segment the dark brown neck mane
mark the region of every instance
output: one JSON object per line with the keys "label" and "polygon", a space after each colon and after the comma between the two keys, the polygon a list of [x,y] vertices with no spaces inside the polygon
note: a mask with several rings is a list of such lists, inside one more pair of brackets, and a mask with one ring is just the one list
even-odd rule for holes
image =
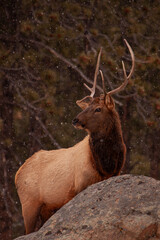
{"label": "dark brown neck mane", "polygon": [[99,136],[99,134],[95,133],[91,133],[89,141],[90,146],[93,157],[93,165],[94,165],[96,169],[103,178],[106,178],[110,176],[119,175],[125,161],[126,148],[124,143],[123,140],[121,128],[120,123],[119,121],[115,121],[110,129],[106,128],[106,132],[105,130],[103,136]]}

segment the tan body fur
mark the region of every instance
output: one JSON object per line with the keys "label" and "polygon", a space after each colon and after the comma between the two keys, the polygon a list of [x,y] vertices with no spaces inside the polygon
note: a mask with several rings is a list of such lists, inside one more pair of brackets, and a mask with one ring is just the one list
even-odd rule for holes
{"label": "tan body fur", "polygon": [[[52,213],[52,211],[58,209],[70,200],[77,194],[87,187],[87,186],[102,180],[102,178],[92,166],[92,161],[90,161],[91,156],[89,144],[89,135],[84,140],[80,142],[73,147],[65,149],[46,151],[41,150],[28,159],[26,161],[20,168],[16,174],[15,181],[18,193],[21,203],[22,207],[22,211],[25,223],[26,229],[26,233],[33,231],[35,226],[34,222],[37,220],[37,216],[41,213],[42,217],[44,221],[48,219]],[[46,207],[47,211],[43,211]]]}

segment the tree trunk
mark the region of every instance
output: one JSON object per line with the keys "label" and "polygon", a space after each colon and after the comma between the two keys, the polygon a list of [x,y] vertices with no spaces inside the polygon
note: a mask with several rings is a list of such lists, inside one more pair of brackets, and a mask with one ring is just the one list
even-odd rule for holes
{"label": "tree trunk", "polygon": [[129,130],[129,128],[127,122],[131,121],[130,120],[130,99],[126,99],[125,103],[123,107],[123,122],[122,120],[123,128],[123,134],[124,140],[126,147],[127,150],[126,155],[126,160],[125,165],[123,169],[123,173],[130,173],[130,154],[131,138],[131,134]]}
{"label": "tree trunk", "polygon": [[159,151],[160,149],[160,137],[158,133],[157,134],[157,130],[153,130],[153,131],[150,135],[150,152],[149,150],[150,154],[150,176],[156,179],[160,179],[159,167],[160,159]]}
{"label": "tree trunk", "polygon": [[2,178],[1,184],[0,187],[0,210],[1,214],[0,221],[0,238],[4,240],[6,239],[7,240],[12,239],[11,234],[12,217],[11,210],[11,204],[8,193],[9,193],[11,189],[10,188],[12,180],[12,166],[11,162],[12,160],[11,153],[10,149],[12,148],[13,129],[12,125],[13,123],[13,90],[9,81],[10,80],[4,79],[2,85],[2,94],[1,103],[2,101],[0,117],[2,119],[3,125],[1,130],[0,143],[0,174]]}
{"label": "tree trunk", "polygon": [[42,150],[41,137],[41,126],[40,128],[39,124],[36,119],[34,114],[32,112],[30,115],[30,132],[29,130],[30,139],[29,143],[30,145],[30,152],[29,154],[31,155],[36,152],[40,150],[41,148]]}

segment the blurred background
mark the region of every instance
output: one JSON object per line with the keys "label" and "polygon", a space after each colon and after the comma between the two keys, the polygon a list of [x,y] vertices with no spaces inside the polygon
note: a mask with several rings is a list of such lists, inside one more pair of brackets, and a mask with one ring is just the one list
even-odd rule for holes
{"label": "blurred background", "polygon": [[[114,96],[116,107],[120,115],[124,137],[127,148],[127,162],[122,173],[141,174],[160,179],[160,72],[160,29],[159,25],[160,7],[160,1],[143,0],[139,1],[133,0],[85,0],[63,0],[59,1],[47,0],[2,0],[0,6],[0,131],[0,239],[9,240],[25,233],[19,200],[15,189],[14,180],[15,173],[27,158],[40,149],[54,149],[72,146],[82,139],[87,133],[77,130],[71,125],[72,120],[80,110],[75,102],[89,94],[83,83],[89,84],[93,79],[98,52],[102,45],[103,49],[100,67],[104,74],[106,87],[108,91],[120,85],[123,80],[123,74],[121,62],[123,59],[128,72],[130,71],[131,61],[129,53],[122,39],[126,38],[135,53],[136,62],[135,73],[125,90]],[[98,76],[98,84],[101,88],[101,82]],[[97,90],[97,96],[101,92]]]}

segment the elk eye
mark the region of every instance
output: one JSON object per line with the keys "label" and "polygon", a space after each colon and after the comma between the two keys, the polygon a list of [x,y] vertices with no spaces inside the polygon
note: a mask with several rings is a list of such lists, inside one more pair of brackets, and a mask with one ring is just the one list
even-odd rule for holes
{"label": "elk eye", "polygon": [[96,110],[95,108],[95,112],[101,112],[101,108],[97,108]]}

